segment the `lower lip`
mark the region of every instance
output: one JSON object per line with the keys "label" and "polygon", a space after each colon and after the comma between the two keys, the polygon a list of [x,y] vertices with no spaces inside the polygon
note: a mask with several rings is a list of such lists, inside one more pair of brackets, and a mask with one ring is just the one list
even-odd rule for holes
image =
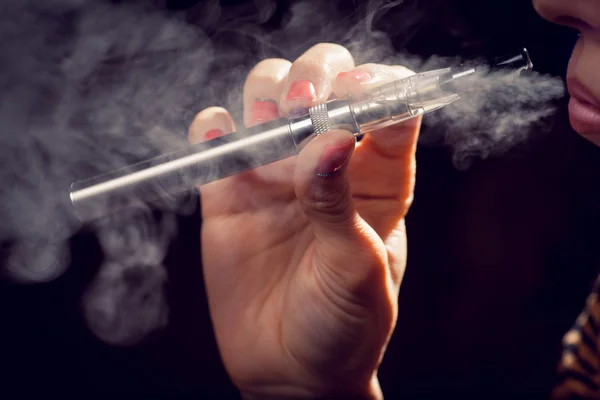
{"label": "lower lip", "polygon": [[583,135],[600,135],[600,109],[588,103],[583,102],[575,97],[571,97],[569,104],[569,111],[571,124],[577,132]]}

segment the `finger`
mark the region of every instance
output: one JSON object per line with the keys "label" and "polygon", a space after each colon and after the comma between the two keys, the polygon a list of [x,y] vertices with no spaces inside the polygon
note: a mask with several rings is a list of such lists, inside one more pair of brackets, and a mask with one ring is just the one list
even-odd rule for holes
{"label": "finger", "polygon": [[[406,216],[412,203],[416,177],[416,161],[415,157],[420,119],[417,123],[403,124],[387,127],[384,132],[372,132],[367,134],[356,151],[349,169],[353,191],[357,204],[357,208],[362,216],[383,239],[387,238],[397,227]],[[384,143],[388,136],[402,136],[401,140],[393,138],[388,141],[394,143],[387,149]],[[372,133],[381,134],[384,139],[378,138],[374,139]]]}
{"label": "finger", "polygon": [[377,87],[392,81],[405,78],[415,74],[414,72],[409,69],[402,66],[391,66],[379,64],[364,64],[349,70],[345,70],[341,72],[333,79],[332,84],[333,93],[338,97],[342,97]]}
{"label": "finger", "polygon": [[355,137],[350,132],[335,130],[319,136],[311,141],[300,153],[297,159],[294,180],[295,191],[304,212],[314,226],[316,236],[322,240],[328,240],[332,235],[342,237],[349,236],[355,226],[356,212],[354,208],[346,173],[347,164],[352,154],[355,144]]}
{"label": "finger", "polygon": [[[199,143],[217,138],[235,131],[235,124],[228,111],[220,107],[210,107],[197,114],[189,129],[189,139],[192,144]],[[225,194],[228,190],[228,186],[240,178],[238,176],[233,176],[204,185],[199,188],[202,198],[202,211],[204,216],[216,212],[221,208],[228,207],[225,203]]]}
{"label": "finger", "polygon": [[[354,206],[347,174],[347,166],[355,145],[355,137],[348,131],[334,130],[319,136],[308,143],[298,156],[294,180],[295,191],[300,205],[314,232],[316,240],[317,267],[321,267],[330,272],[337,278],[341,279],[343,284],[355,287],[364,283],[364,279],[373,272],[370,268],[377,262],[369,257],[375,257],[373,249],[378,247],[378,239],[374,232],[358,214]],[[384,273],[385,268],[380,271]]]}
{"label": "finger", "polygon": [[[389,82],[406,78],[415,74],[411,70],[402,66],[389,66],[378,64],[364,64],[353,69],[339,73],[332,82],[333,92],[337,97],[343,97],[355,93],[375,88]],[[407,147],[411,146],[416,138],[415,136],[420,126],[420,118],[415,118],[396,125],[389,129],[382,129],[369,133],[361,144],[361,148],[365,145],[386,158],[402,157],[406,152]]]}
{"label": "finger", "polygon": [[349,70],[354,67],[354,61],[349,51],[341,45],[326,43],[321,43],[309,49],[292,64],[282,92],[280,98],[280,112],[284,115],[294,115],[309,107],[327,101],[332,91],[331,82],[339,72]]}
{"label": "finger", "polygon": [[216,138],[235,131],[235,124],[229,113],[224,108],[218,107],[210,107],[199,112],[194,119],[189,129],[189,139],[192,144],[198,143]]}
{"label": "finger", "polygon": [[[411,204],[415,178],[415,153],[421,118],[416,118],[366,134],[356,151],[349,169],[354,193],[360,213],[376,230],[380,234],[384,236],[392,232],[399,220],[405,216]],[[340,97],[374,88],[395,80],[407,78],[415,73],[401,66],[388,66],[376,64],[365,64],[341,73],[332,82],[334,94]]]}
{"label": "finger", "polygon": [[243,92],[244,106],[244,123],[247,127],[270,121],[279,117],[278,101],[291,66],[291,62],[283,59],[268,59],[259,63],[252,69],[248,75],[245,83]]}
{"label": "finger", "polygon": [[[292,63],[283,59],[267,59],[257,64],[248,74],[244,87],[244,124],[248,127],[274,120],[280,116],[278,102],[289,71]],[[292,158],[291,160],[283,160],[251,171],[247,175],[251,175],[262,182],[274,185],[286,184],[291,188],[291,177],[295,162]]]}

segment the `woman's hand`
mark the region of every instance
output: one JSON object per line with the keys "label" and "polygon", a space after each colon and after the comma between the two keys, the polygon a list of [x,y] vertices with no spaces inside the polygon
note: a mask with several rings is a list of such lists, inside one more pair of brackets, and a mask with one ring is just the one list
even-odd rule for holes
{"label": "woman's hand", "polygon": [[[327,132],[308,143],[299,156],[203,186],[201,192],[203,221],[202,246],[204,271],[211,313],[222,358],[233,381],[246,397],[322,397],[337,396],[375,398],[381,396],[376,373],[396,321],[398,292],[406,262],[406,242],[404,218],[411,203],[415,177],[415,150],[420,120],[415,120],[370,133],[358,144],[349,132],[339,130]],[[413,74],[403,67],[368,64],[355,67],[353,58],[345,48],[332,44],[318,44],[292,63],[281,59],[268,59],[260,63],[249,73],[244,88],[244,123],[249,126],[284,116],[325,101],[370,88]],[[230,115],[222,108],[209,108],[199,113],[190,129],[191,140],[197,142],[234,131],[235,127]]]}

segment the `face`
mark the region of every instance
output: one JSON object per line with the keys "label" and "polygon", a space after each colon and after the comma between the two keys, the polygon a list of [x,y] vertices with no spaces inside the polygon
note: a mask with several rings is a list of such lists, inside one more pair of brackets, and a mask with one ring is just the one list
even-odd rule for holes
{"label": "face", "polygon": [[533,0],[534,5],[539,14],[549,21],[574,28],[580,32],[580,36],[570,61],[567,76],[567,82],[570,95],[569,113],[572,126],[579,133],[600,147],[600,0]]}

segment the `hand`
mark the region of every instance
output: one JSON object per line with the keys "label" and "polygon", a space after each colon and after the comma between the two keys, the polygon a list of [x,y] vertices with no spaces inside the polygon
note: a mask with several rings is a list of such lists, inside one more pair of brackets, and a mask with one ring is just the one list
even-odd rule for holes
{"label": "hand", "polygon": [[[352,134],[340,130],[328,132],[312,140],[298,156],[200,187],[203,220],[202,243],[204,275],[218,344],[225,366],[233,381],[246,397],[323,397],[334,396],[381,397],[376,371],[396,322],[398,292],[406,262],[406,242],[404,218],[411,203],[415,176],[415,151],[420,119],[367,134],[357,145]],[[249,127],[325,101],[334,95],[339,97],[411,75],[404,67],[367,64],[355,68],[353,57],[344,47],[332,44],[320,44],[311,48],[293,63],[280,59],[266,59],[249,72],[244,88],[244,123]],[[236,130],[232,119],[224,109],[212,107],[199,113],[190,129],[191,141],[196,142]]]}

